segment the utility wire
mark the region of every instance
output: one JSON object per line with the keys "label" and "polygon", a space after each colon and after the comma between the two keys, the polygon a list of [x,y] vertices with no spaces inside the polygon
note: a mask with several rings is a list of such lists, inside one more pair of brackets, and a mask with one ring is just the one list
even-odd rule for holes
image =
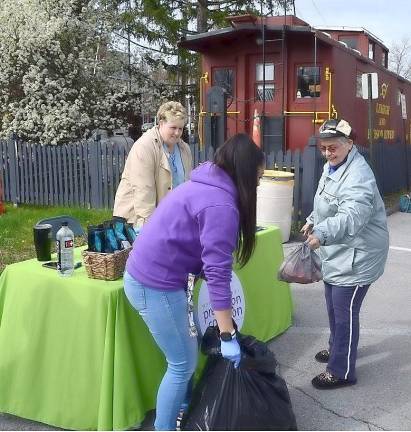
{"label": "utility wire", "polygon": [[[145,46],[138,43],[133,40],[130,40],[131,43],[144,49],[145,49],[157,52],[167,56],[178,56],[178,54],[168,53],[165,52],[161,50],[159,50],[155,48]],[[128,40],[128,38],[127,37],[115,32],[113,32],[115,35],[126,40]]]}
{"label": "utility wire", "polygon": [[322,14],[318,8],[314,0],[311,0],[314,7],[321,19],[323,20],[324,24],[328,24],[327,23]]}

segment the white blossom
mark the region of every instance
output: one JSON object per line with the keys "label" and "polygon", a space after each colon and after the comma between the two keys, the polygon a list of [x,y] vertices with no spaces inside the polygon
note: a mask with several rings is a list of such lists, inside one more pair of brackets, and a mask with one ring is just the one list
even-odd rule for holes
{"label": "white blossom", "polygon": [[103,46],[107,53],[110,48],[110,33],[103,34],[95,29],[101,28],[98,21],[99,17],[93,1],[85,2],[79,14],[74,12],[78,1],[74,0],[1,0],[0,5],[0,137],[8,137],[13,133],[28,141],[47,144],[57,144],[75,140],[88,136],[93,129],[98,128],[111,129],[125,125],[126,114],[139,109],[139,101],[135,94],[126,90],[123,83],[117,83],[110,80],[108,70],[113,67],[107,59],[107,54],[98,53],[98,65],[95,69],[96,50]]}

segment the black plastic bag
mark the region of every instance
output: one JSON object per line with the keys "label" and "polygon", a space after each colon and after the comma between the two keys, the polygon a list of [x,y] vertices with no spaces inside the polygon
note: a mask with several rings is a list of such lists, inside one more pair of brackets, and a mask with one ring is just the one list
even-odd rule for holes
{"label": "black plastic bag", "polygon": [[238,335],[242,353],[241,365],[236,369],[231,361],[224,359],[220,353],[220,345],[217,327],[209,327],[203,337],[202,350],[208,357],[204,371],[194,391],[192,400],[187,414],[182,420],[182,430],[297,430],[296,423],[287,387],[284,380],[276,374],[275,369],[277,364],[273,353],[268,349],[267,345],[251,336]]}
{"label": "black plastic bag", "polygon": [[294,282],[304,284],[316,282],[322,280],[321,261],[319,257],[306,243],[303,243],[290,253],[290,255],[282,263],[278,272],[278,279],[287,282]]}

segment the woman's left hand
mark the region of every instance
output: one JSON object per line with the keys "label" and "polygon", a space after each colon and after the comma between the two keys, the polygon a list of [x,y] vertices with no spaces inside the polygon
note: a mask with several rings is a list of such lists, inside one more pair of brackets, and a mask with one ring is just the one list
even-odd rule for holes
{"label": "woman's left hand", "polygon": [[311,235],[308,235],[307,239],[305,242],[310,248],[310,249],[314,250],[320,247],[320,242],[318,238],[313,234],[309,234]]}

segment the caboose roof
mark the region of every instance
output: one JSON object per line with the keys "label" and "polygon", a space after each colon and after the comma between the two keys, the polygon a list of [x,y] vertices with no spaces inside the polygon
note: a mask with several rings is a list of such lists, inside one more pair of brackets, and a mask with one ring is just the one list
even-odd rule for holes
{"label": "caboose roof", "polygon": [[[180,47],[199,52],[204,52],[218,44],[231,41],[255,36],[260,38],[261,32],[261,18],[251,15],[228,17],[231,27],[224,28],[187,36],[182,38],[179,43]],[[382,47],[388,51],[388,49],[378,37],[362,27],[332,26],[320,26],[312,27],[304,21],[292,15],[288,16],[281,16],[265,17],[265,30],[267,39],[280,35],[284,29],[289,33],[317,33],[321,32],[327,35],[327,31],[334,32],[361,33],[365,35],[376,42]],[[335,45],[331,40],[323,39],[324,43]]]}
{"label": "caboose roof", "polygon": [[[179,46],[196,52],[205,53],[214,49],[216,45],[220,45],[232,41],[238,41],[242,39],[253,37],[254,38],[261,38],[261,25],[243,23],[238,27],[230,27],[211,31],[194,35],[190,35],[180,40]],[[325,31],[323,26],[321,29],[312,27],[308,25],[285,25],[287,34],[291,33],[305,35],[316,35],[319,42],[347,51],[351,54],[361,59],[361,61],[372,64],[376,64],[372,60],[363,55],[359,51],[350,48],[338,41],[331,38],[329,34]],[[266,25],[265,30],[267,39],[271,39],[277,37],[281,37],[284,25]]]}
{"label": "caboose roof", "polygon": [[377,42],[381,46],[385,49],[388,50],[383,41],[371,32],[366,29],[362,27],[337,26],[316,26],[312,28],[314,28],[323,32],[334,31],[338,32],[357,33],[362,33],[369,37],[371,39]]}
{"label": "caboose roof", "polygon": [[[190,35],[182,38],[179,43],[179,46],[193,51],[202,52],[207,50],[216,43],[226,42],[231,40],[235,40],[239,38],[261,35],[261,26],[253,24],[242,24],[241,26],[235,28],[231,27],[214,30],[194,35]],[[287,32],[304,33],[310,33],[314,30],[310,26],[304,25],[296,25],[292,26],[286,26]],[[266,25],[265,30],[267,38],[271,37],[270,35],[283,32],[284,25]]]}

